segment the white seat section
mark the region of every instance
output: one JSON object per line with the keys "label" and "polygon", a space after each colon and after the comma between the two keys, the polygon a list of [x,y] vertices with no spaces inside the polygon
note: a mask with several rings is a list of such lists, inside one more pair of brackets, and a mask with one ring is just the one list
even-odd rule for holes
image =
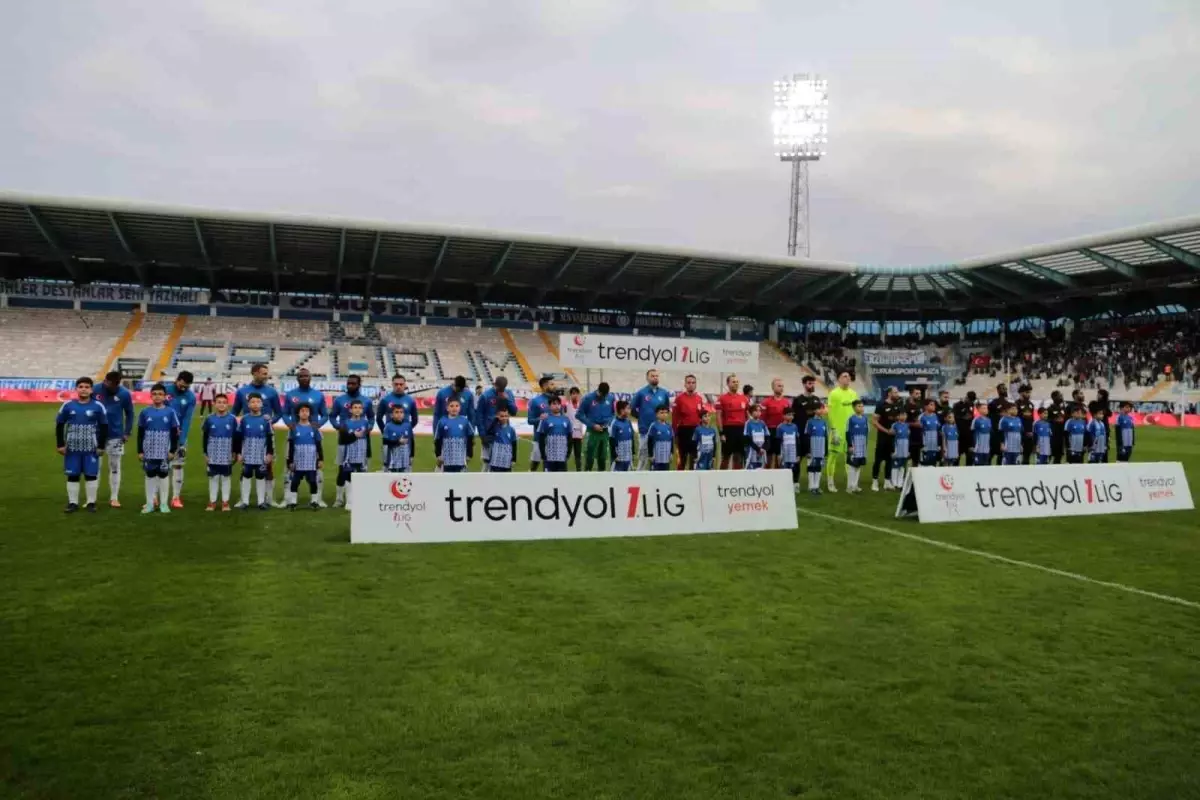
{"label": "white seat section", "polygon": [[176,319],[176,315],[162,314],[153,314],[147,313],[137,333],[121,354],[123,358],[134,359],[147,359],[149,367],[152,371],[166,343]]}
{"label": "white seat section", "polygon": [[93,377],[104,367],[105,361],[131,320],[128,312],[88,311],[78,312],[71,310],[19,308],[0,308],[0,374],[17,377],[58,377],[73,378],[85,375]]}
{"label": "white seat section", "polygon": [[431,326],[425,327],[377,323],[376,328],[386,343],[392,368],[410,381],[447,382],[461,374],[472,384],[487,384],[503,373],[514,388],[529,388],[531,377],[524,374],[517,358],[506,346],[498,329]]}
{"label": "white seat section", "polygon": [[[510,333],[515,344],[529,364],[533,372],[532,381],[535,385],[540,376],[549,374],[555,376],[557,384],[568,387],[577,384],[570,374],[566,373],[555,355],[549,348],[538,331],[511,329]],[[559,334],[555,332],[545,333],[556,346]],[[577,370],[573,370],[574,375],[581,381],[586,380]]]}

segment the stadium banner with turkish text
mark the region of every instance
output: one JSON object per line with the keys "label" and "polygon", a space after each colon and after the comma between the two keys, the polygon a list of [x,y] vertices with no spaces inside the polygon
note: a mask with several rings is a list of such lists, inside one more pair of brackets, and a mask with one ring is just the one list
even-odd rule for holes
{"label": "stadium banner with turkish text", "polygon": [[742,371],[757,373],[759,363],[759,348],[757,342],[588,334],[561,333],[559,337],[559,362],[564,367],[589,368],[595,369],[678,370],[727,373]]}
{"label": "stadium banner with turkish text", "polygon": [[911,481],[920,522],[930,523],[1128,513],[1194,509],[1194,503],[1182,464],[1178,462],[1132,462],[1109,464],[974,467],[955,469],[921,467],[911,471]]}
{"label": "stadium banner with turkish text", "polygon": [[905,349],[889,350],[865,349],[861,351],[863,364],[870,367],[904,367],[919,366],[927,364],[929,359],[929,354],[923,350],[909,350]]}
{"label": "stadium banner with turkish text", "polygon": [[76,285],[68,282],[29,280],[0,280],[0,293],[8,296],[35,299],[46,299],[140,303],[164,303],[180,305],[200,305],[207,301],[208,293],[200,290],[187,289],[157,288],[144,289],[138,286],[94,283],[85,285]]}
{"label": "stadium banner with turkish text", "polygon": [[790,470],[754,470],[750,471],[585,473],[418,473],[400,474],[366,473],[353,476],[351,543],[419,543],[645,536],[792,529],[797,527],[795,499]]}

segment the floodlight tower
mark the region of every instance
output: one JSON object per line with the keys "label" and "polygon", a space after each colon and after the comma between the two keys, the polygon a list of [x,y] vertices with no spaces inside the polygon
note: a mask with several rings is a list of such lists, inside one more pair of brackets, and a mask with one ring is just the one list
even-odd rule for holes
{"label": "floodlight tower", "polygon": [[775,100],[772,118],[776,156],[782,161],[791,162],[792,168],[788,245],[788,255],[808,257],[810,253],[809,228],[809,162],[818,160],[824,155],[828,139],[828,97],[827,82],[816,74],[800,73],[774,83]]}

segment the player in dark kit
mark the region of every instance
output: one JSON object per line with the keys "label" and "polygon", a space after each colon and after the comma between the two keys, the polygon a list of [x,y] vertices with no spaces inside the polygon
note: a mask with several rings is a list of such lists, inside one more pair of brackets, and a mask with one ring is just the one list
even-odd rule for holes
{"label": "player in dark kit", "polygon": [[1051,461],[1055,464],[1062,463],[1064,452],[1064,427],[1068,414],[1067,407],[1063,400],[1062,393],[1056,390],[1051,393],[1051,402],[1047,409],[1047,417],[1051,430],[1050,444],[1051,448]]}
{"label": "player in dark kit", "polygon": [[876,440],[872,468],[872,491],[879,491],[878,475],[882,466],[884,473],[884,491],[894,488],[891,481],[891,462],[894,446],[894,437],[892,431],[892,425],[897,414],[901,413],[902,407],[900,403],[898,390],[893,385],[887,388],[885,397],[876,408],[872,423],[876,433]]}
{"label": "player in dark kit", "polygon": [[920,417],[924,413],[925,403],[922,397],[922,390],[915,387],[910,390],[910,394],[904,405],[905,421],[909,426],[910,430],[909,445],[909,463],[915,466],[921,464],[922,450],[922,443]]}
{"label": "player in dark kit", "polygon": [[1009,404],[1007,383],[997,384],[997,396],[987,403],[987,415],[991,424],[990,460],[994,458],[999,465],[1003,460],[1002,447],[1002,435],[1000,431],[1000,421],[1007,413],[1007,408]]}
{"label": "player in dark kit", "polygon": [[1032,387],[1028,384],[1022,384],[1018,390],[1018,398],[1016,402],[1017,413],[1022,425],[1022,454],[1021,463],[1029,466],[1035,447],[1035,441],[1033,431],[1033,427],[1035,420],[1035,407],[1031,399]]}
{"label": "player in dark kit", "polygon": [[[799,431],[804,432],[808,419],[815,416],[822,405],[822,401],[815,392],[815,378],[811,375],[807,375],[802,378],[803,393],[792,399],[793,421]],[[808,456],[808,438],[801,435],[799,457],[801,461]]]}
{"label": "player in dark kit", "polygon": [[958,432],[958,439],[965,455],[965,463],[969,466],[974,464],[973,432],[972,427],[975,415],[975,406],[977,399],[975,391],[968,391],[963,399],[954,404],[952,408],[954,419]]}

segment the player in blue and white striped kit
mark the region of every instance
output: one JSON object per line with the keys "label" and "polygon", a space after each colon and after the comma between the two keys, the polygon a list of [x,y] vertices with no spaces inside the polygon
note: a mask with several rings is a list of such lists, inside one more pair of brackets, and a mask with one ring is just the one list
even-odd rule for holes
{"label": "player in blue and white striped kit", "polygon": [[569,452],[572,427],[570,420],[562,415],[562,401],[560,397],[554,396],[548,400],[548,415],[540,421],[535,435],[545,472],[565,472]]}
{"label": "player in blue and white striped kit", "polygon": [[1087,424],[1087,430],[1091,438],[1089,463],[1104,463],[1107,457],[1108,445],[1108,427],[1098,415]]}
{"label": "player in blue and white striped kit", "polygon": [[351,508],[352,475],[367,471],[369,441],[373,422],[365,417],[363,400],[356,398],[350,402],[348,418],[341,419],[337,432],[337,437],[339,456],[335,507]]}
{"label": "player in blue and white striped kit", "polygon": [[[298,409],[306,404],[310,410],[310,423],[319,429],[327,420],[327,407],[324,393],[311,387],[311,373],[307,368],[301,368],[296,374],[298,386],[287,391],[283,400],[285,424],[290,428],[298,424]],[[315,474],[316,483],[315,502],[322,507],[326,507],[323,494],[323,471],[317,470]],[[290,483],[295,483],[293,477]]]}
{"label": "player in blue and white striped kit", "polygon": [[186,457],[186,449],[190,431],[190,426],[197,404],[196,396],[190,388],[194,380],[193,374],[186,370],[178,373],[176,380],[166,387],[169,406],[174,409],[178,418],[180,427],[179,444],[172,461],[173,485],[171,504],[172,508],[183,509],[182,492],[184,478],[184,465]]}
{"label": "player in blue and white striped kit", "polygon": [[409,441],[413,435],[412,425],[405,417],[405,408],[398,404],[390,408],[390,418],[383,426],[382,434],[383,452],[383,471],[391,473],[406,473],[412,471],[412,461]]}
{"label": "player in blue and white striped kit", "polygon": [[776,428],[777,450],[780,468],[791,470],[794,484],[794,491],[799,492],[800,439],[801,433],[794,423],[794,409],[789,406],[784,409],[782,416],[782,423]]}
{"label": "player in blue and white striped kit", "polygon": [[[475,431],[468,418],[460,416],[461,403],[455,398],[451,398],[446,404],[447,416],[440,419],[434,429],[434,443],[438,466],[445,473],[458,473],[465,472],[469,460],[473,455]],[[489,438],[494,430],[496,417],[493,417],[489,427]]]}
{"label": "player in blue and white striped kit", "polygon": [[1082,417],[1083,412],[1081,406],[1073,406],[1070,417],[1064,425],[1064,436],[1067,454],[1067,464],[1083,464],[1086,445],[1087,426]]}
{"label": "player in blue and white striped kit", "polygon": [[137,439],[138,457],[142,461],[145,478],[146,505],[141,509],[144,514],[153,513],[157,502],[160,513],[169,513],[168,497],[170,493],[169,473],[171,461],[180,445],[181,437],[181,425],[177,413],[167,403],[167,388],[160,382],[151,387],[152,406],[142,410],[139,415]]}
{"label": "player in blue and white striped kit", "polygon": [[991,446],[992,423],[986,412],[986,404],[981,400],[976,402],[976,417],[972,423],[974,462],[974,466],[988,466],[991,458],[990,452]]}
{"label": "player in blue and white striped kit", "polygon": [[906,415],[903,409],[899,409],[894,413],[891,428],[894,439],[894,447],[891,460],[892,480],[893,487],[898,491],[902,490],[905,473],[910,454],[910,427],[906,420]]}
{"label": "player in blue and white striped kit", "polygon": [[103,451],[108,463],[110,491],[110,507],[120,508],[119,495],[122,472],[122,459],[124,455],[125,445],[133,431],[135,416],[131,392],[121,385],[122,374],[118,370],[107,373],[102,383],[95,387],[94,398],[106,409],[109,434]]}
{"label": "player in blue and white striped kit", "polygon": [[918,419],[922,438],[921,447],[921,466],[937,466],[940,459],[941,451],[940,435],[941,421],[936,413],[937,403],[935,399],[930,399],[925,402],[924,411]]}
{"label": "player in blue and white striped kit", "polygon": [[947,411],[944,417],[944,422],[941,428],[942,444],[942,467],[958,467],[960,462],[959,430],[953,411]]}
{"label": "player in blue and white striped kit", "polygon": [[[340,430],[342,423],[350,418],[351,404],[356,400],[360,401],[363,406],[362,417],[374,426],[375,420],[373,403],[361,390],[361,376],[352,373],[346,380],[346,391],[332,400],[328,420],[330,424],[335,430]],[[344,455],[342,445],[338,444],[337,449],[337,463],[341,465]],[[366,450],[367,465],[371,457],[371,440],[368,435]]]}
{"label": "player in blue and white striped kit", "polygon": [[720,433],[711,425],[711,415],[707,408],[702,407],[699,416],[700,423],[695,429],[693,434],[695,463],[694,469],[700,471],[713,471],[717,458],[717,445]]}
{"label": "player in blue and white striped kit", "polygon": [[1033,433],[1035,440],[1036,465],[1050,465],[1053,451],[1053,428],[1048,418],[1050,409],[1040,408],[1038,414],[1039,418],[1033,425]]}
{"label": "player in blue and white striped kit", "polygon": [[816,415],[807,420],[804,433],[808,442],[808,481],[810,493],[815,496],[821,495],[820,480],[828,450],[828,427],[825,417],[827,413],[827,407],[823,405],[816,409]]}
{"label": "player in blue and white striped kit", "polygon": [[636,392],[631,399],[630,406],[632,416],[636,419],[640,439],[637,457],[637,470],[645,470],[651,461],[652,452],[648,445],[647,438],[650,427],[658,418],[658,410],[661,406],[670,404],[670,394],[660,386],[660,376],[658,370],[652,369],[646,371],[647,384]]}
{"label": "player in blue and white striped kit", "polygon": [[498,408],[491,437],[491,448],[488,463],[488,472],[508,473],[512,471],[512,466],[516,461],[518,437],[509,420],[508,408]]}
{"label": "player in blue and white striped kit", "polygon": [[621,472],[630,471],[634,457],[634,444],[635,430],[633,425],[630,421],[630,403],[625,400],[618,400],[615,407],[616,414],[609,427],[609,443],[612,462],[612,471]]}
{"label": "player in blue and white striped kit", "polygon": [[646,434],[646,445],[650,452],[652,471],[669,471],[674,457],[674,431],[670,424],[670,407],[665,404],[660,406],[657,411],[657,418],[650,426]]}
{"label": "player in blue and white striped kit", "polygon": [[861,493],[859,482],[862,470],[866,465],[868,457],[868,444],[870,421],[865,414],[864,405],[861,400],[855,400],[852,405],[853,413],[847,423],[846,438],[848,450],[847,455],[847,492],[852,493]]}
{"label": "player in blue and white striped kit", "polygon": [[64,511],[71,514],[79,509],[79,486],[81,475],[86,485],[87,512],[96,513],[95,501],[98,488],[99,452],[104,446],[108,436],[108,417],[104,406],[93,398],[93,380],[87,377],[79,377],[76,382],[77,398],[66,402],[61,406],[56,417],[56,450],[64,456],[64,471],[66,476],[68,501]]}
{"label": "player in blue and white striped kit", "polygon": [[490,439],[497,413],[500,408],[506,408],[511,416],[517,414],[518,410],[513,393],[507,389],[508,383],[506,376],[500,375],[495,378],[493,385],[481,393],[475,405],[473,418],[467,419],[478,433],[481,446],[481,458],[484,462],[482,470],[487,471],[486,459],[490,457]]}
{"label": "player in blue and white striped kit", "polygon": [[1115,426],[1116,432],[1117,462],[1127,462],[1131,461],[1135,440],[1135,422],[1132,414],[1133,404],[1127,401],[1121,403],[1120,410]]}
{"label": "player in blue and white striped kit", "polygon": [[240,500],[235,508],[248,509],[251,503],[252,480],[257,480],[258,509],[266,510],[271,507],[271,488],[273,483],[269,477],[274,459],[274,439],[273,418],[263,415],[264,397],[256,392],[249,392],[243,402],[247,412],[242,416],[234,442],[236,460],[242,464]]}
{"label": "player in blue and white striped kit", "polygon": [[289,433],[288,440],[287,466],[291,478],[285,502],[289,510],[295,510],[298,498],[298,490],[302,481],[307,483],[310,489],[310,507],[316,510],[322,507],[319,500],[317,475],[323,469],[323,454],[322,437],[319,427],[312,419],[312,411],[306,403],[294,406],[294,425]]}
{"label": "player in blue and white striped kit", "polygon": [[209,501],[205,511],[215,511],[219,494],[222,500],[222,512],[230,511],[230,502],[232,491],[232,466],[234,459],[234,440],[238,425],[237,419],[228,413],[228,397],[223,393],[218,393],[214,399],[215,413],[205,417],[201,427],[203,455],[205,459],[209,481]]}
{"label": "player in blue and white striped kit", "polygon": [[1000,419],[999,424],[1002,446],[1002,465],[1009,466],[1019,465],[1022,453],[1023,441],[1023,426],[1018,414],[1017,404],[1009,404],[1004,410],[1004,415]]}
{"label": "player in blue and white striped kit", "polygon": [[[232,413],[242,421],[249,412],[249,399],[251,395],[259,395],[259,412],[272,424],[283,419],[283,407],[281,398],[276,388],[269,384],[269,367],[263,363],[256,363],[251,366],[251,383],[240,385],[235,394]],[[274,503],[274,469],[273,456],[274,450],[272,445],[272,458],[267,460],[265,467],[265,479],[260,477],[260,481],[265,481],[263,490],[269,502]],[[250,500],[249,493],[244,493],[237,507],[242,508],[248,507]],[[243,469],[243,482],[245,477]]]}
{"label": "player in blue and white striped kit", "polygon": [[762,408],[758,403],[750,404],[748,411],[749,416],[743,428],[743,434],[746,444],[744,468],[748,470],[762,469],[766,466],[770,433],[766,425],[761,419]]}

